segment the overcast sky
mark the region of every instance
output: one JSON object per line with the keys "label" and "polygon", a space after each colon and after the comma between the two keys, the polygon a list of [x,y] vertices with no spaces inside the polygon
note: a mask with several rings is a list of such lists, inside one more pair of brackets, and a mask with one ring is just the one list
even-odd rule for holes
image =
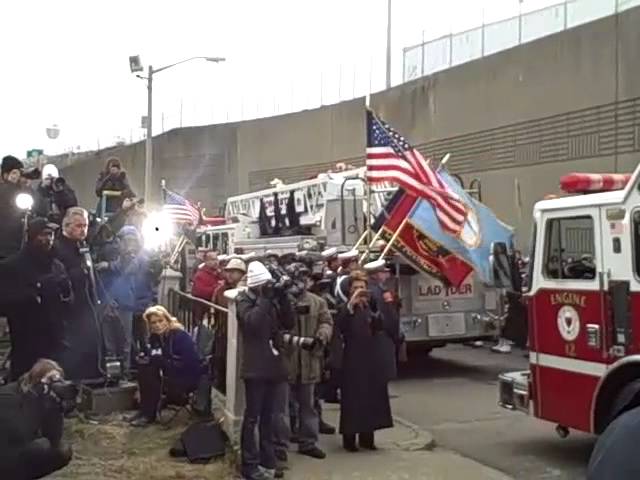
{"label": "overcast sky", "polygon": [[[157,68],[191,56],[224,56],[229,60],[222,64],[195,61],[158,74],[154,79],[154,134],[179,126],[217,123],[310,108],[385,88],[386,0],[109,0],[9,0],[0,2],[2,80],[0,84],[0,155],[12,153],[23,158],[29,148],[43,148],[51,154],[74,148],[84,150],[112,145],[118,136],[127,141],[141,139],[140,117],[146,113],[146,84],[129,73],[128,56],[139,54],[145,67],[150,63]],[[490,22],[559,2],[555,0],[496,0],[393,0],[392,28],[393,62],[392,76],[394,85],[402,80],[402,48],[429,39],[479,26],[483,21]],[[45,128],[58,123],[61,133],[56,141],[46,139]]]}

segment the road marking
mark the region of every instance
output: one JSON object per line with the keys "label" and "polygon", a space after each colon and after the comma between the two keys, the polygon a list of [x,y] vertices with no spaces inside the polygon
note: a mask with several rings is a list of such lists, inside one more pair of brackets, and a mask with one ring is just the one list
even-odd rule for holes
{"label": "road marking", "polygon": [[588,361],[535,352],[530,352],[529,357],[530,363],[543,367],[547,367],[598,377],[600,377],[604,375],[607,369],[607,365],[602,363]]}

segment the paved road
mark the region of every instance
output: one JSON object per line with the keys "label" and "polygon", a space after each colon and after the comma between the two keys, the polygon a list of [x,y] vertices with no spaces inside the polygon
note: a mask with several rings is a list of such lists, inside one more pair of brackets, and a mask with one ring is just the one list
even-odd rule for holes
{"label": "paved road", "polygon": [[574,432],[566,439],[562,440],[555,433],[555,425],[532,418],[520,413],[507,411],[497,406],[497,377],[500,372],[527,368],[527,362],[520,352],[507,355],[493,354],[487,349],[476,349],[460,346],[450,346],[446,348],[434,350],[429,357],[414,358],[391,387],[394,413],[431,432],[439,445],[455,451],[508,474],[519,480],[582,480],[594,440],[591,436]]}

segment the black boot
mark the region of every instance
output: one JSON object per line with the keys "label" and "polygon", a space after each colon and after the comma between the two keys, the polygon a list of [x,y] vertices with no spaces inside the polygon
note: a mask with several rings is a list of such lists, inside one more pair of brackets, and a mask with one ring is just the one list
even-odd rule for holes
{"label": "black boot", "polygon": [[343,448],[348,451],[351,452],[356,452],[359,450],[356,444],[356,436],[355,434],[353,435],[343,435]]}
{"label": "black boot", "polygon": [[371,433],[360,433],[359,436],[359,446],[362,448],[369,450],[377,450],[377,447],[375,445],[374,436],[374,432],[369,432]]}

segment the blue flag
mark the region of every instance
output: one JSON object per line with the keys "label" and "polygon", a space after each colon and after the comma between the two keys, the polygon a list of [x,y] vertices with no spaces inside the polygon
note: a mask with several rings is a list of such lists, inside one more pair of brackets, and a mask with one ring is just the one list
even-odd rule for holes
{"label": "blue flag", "polygon": [[490,209],[470,196],[455,179],[450,176],[446,171],[440,169],[437,173],[445,184],[455,193],[459,196],[468,209],[467,219],[462,232],[457,238],[443,231],[437,219],[431,203],[423,200],[419,200],[409,218],[414,227],[453,253],[470,263],[479,275],[482,281],[489,284],[493,284],[493,274],[489,260],[491,253],[491,246],[493,242],[504,242],[508,248],[512,248],[513,242],[513,228],[500,221]]}

